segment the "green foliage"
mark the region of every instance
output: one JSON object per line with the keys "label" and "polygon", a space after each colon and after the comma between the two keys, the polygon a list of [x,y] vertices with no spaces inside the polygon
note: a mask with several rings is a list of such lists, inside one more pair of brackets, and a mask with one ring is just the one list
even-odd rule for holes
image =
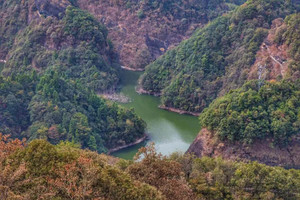
{"label": "green foliage", "polygon": [[51,67],[67,78],[79,81],[87,87],[96,91],[105,91],[113,88],[118,82],[117,73],[115,69],[111,66],[114,61],[112,50],[110,45],[108,45],[107,34],[107,29],[88,13],[79,9],[71,6],[67,8],[65,17],[61,20],[50,17],[41,22],[32,23],[24,30],[19,33],[15,43],[10,53],[10,58],[5,65],[2,74],[8,76],[21,73],[27,73],[33,70],[42,73]]}
{"label": "green foliage", "polygon": [[201,158],[185,157],[183,158],[179,158],[179,162],[189,166],[188,177],[187,179],[198,198],[208,199],[212,200],[217,199],[261,199],[298,199],[300,192],[299,190],[300,176],[299,170],[288,170],[278,167],[272,167],[254,162],[247,163],[226,161],[219,158],[209,158],[205,157]]}
{"label": "green foliage", "polygon": [[11,77],[7,78],[0,77],[0,132],[6,134],[10,134],[14,137],[20,136],[21,132],[25,130],[30,123],[30,117],[27,108],[32,97],[34,95],[35,85],[37,81],[37,78],[35,73],[29,76],[25,75],[19,75],[15,77]]}
{"label": "green foliage", "polygon": [[97,45],[101,46],[106,43],[106,40],[108,32],[105,26],[101,25],[93,16],[86,12],[74,7],[68,7],[66,11],[66,15],[64,19],[65,23],[65,30],[66,34],[71,35],[77,40],[75,41],[88,41],[88,43],[98,46]]}
{"label": "green foliage", "polygon": [[18,32],[13,46],[10,52],[10,56],[6,63],[2,72],[5,78],[0,78],[0,131],[7,134],[11,134],[15,137],[21,137],[25,136],[30,140],[37,139],[45,139],[56,145],[62,140],[72,141],[84,148],[90,148],[95,151],[104,152],[108,149],[133,142],[144,136],[145,124],[133,111],[121,108],[115,104],[109,103],[98,97],[95,93],[113,90],[118,83],[117,72],[112,66],[114,61],[113,48],[107,38],[107,29],[88,13],[77,8],[70,6],[66,8],[65,16],[61,19],[51,16],[34,20],[25,29]]}
{"label": "green foliage", "polygon": [[29,11],[28,1],[14,0],[10,0],[8,1],[1,1],[0,4],[0,11],[1,15],[0,26],[0,59],[3,59],[12,47],[13,46],[14,40],[19,30],[20,30],[26,27],[28,22],[27,18]]}
{"label": "green foliage", "polygon": [[[156,189],[147,184],[135,180],[127,173],[110,164],[114,160],[112,158],[87,151],[76,149],[67,145],[62,145],[54,146],[43,140],[34,140],[28,146],[21,148],[17,148],[8,156],[1,154],[1,158],[0,169],[5,169],[7,172],[0,171],[0,187],[6,190],[0,190],[0,197],[6,199],[19,198],[38,199],[42,198],[67,200],[68,199],[112,199],[120,200],[118,199],[128,200],[135,199],[139,200],[146,199],[151,199],[155,200],[164,199],[160,192]],[[4,147],[9,149],[11,145],[3,142]],[[6,181],[2,181],[2,178],[6,178]]]}
{"label": "green foliage", "polygon": [[144,10],[140,10],[137,12],[137,16],[141,19],[143,19],[145,16],[144,12],[142,11]]}
{"label": "green foliage", "polygon": [[23,156],[24,161],[27,163],[27,167],[30,174],[34,176],[39,176],[47,174],[49,174],[51,170],[52,170],[57,167],[58,167],[58,162],[60,162],[60,159],[57,151],[54,146],[44,140],[35,140],[30,143],[26,149]]}
{"label": "green foliage", "polygon": [[145,73],[141,78],[141,84],[144,89],[152,93],[162,94],[162,104],[168,107],[172,107],[193,112],[200,112],[207,106],[219,95],[229,91],[231,89],[237,88],[243,85],[247,77],[247,72],[254,62],[256,53],[267,34],[267,29],[269,29],[272,21],[279,17],[284,17],[295,12],[295,6],[292,1],[276,0],[258,0],[254,1],[249,1],[232,12],[228,14],[218,18],[203,28],[198,30],[191,38],[183,42],[177,47],[169,51],[164,55],[148,66]]}
{"label": "green foliage", "polygon": [[200,116],[200,122],[202,127],[206,127],[217,135],[221,140],[237,141],[241,141],[245,143],[251,143],[257,139],[272,138],[275,144],[285,145],[291,140],[292,136],[299,134],[300,126],[300,109],[299,111],[300,102],[299,83],[296,84],[285,81],[277,83],[267,83],[258,90],[257,82],[250,82],[246,84],[241,88],[230,92],[223,97],[216,99]]}
{"label": "green foliage", "polygon": [[294,200],[300,198],[300,170],[288,170],[278,167],[273,167],[253,162],[246,163],[240,162],[226,161],[220,158],[197,158],[187,154],[183,155],[176,153],[169,157],[165,157],[156,152],[153,145],[140,149],[136,161],[127,161],[85,150],[75,149],[71,143],[64,143],[54,146],[43,140],[34,140],[26,147],[20,140],[11,140],[4,136],[0,135],[0,189],[0,198],[5,199],[16,199],[21,198],[38,199],[42,198],[53,199],[102,199],[117,200],[121,199],[128,200],[134,199],[139,200],[147,199],[151,200],[170,199],[174,200],[191,199],[201,199],[214,200],[225,199],[238,200],[243,199],[247,200],[260,199],[279,199]]}
{"label": "green foliage", "polygon": [[[63,140],[73,141],[80,144],[84,148],[91,147],[92,150],[96,150],[102,152],[107,148],[112,148],[129,143],[134,142],[137,138],[141,138],[144,134],[145,124],[140,118],[136,116],[133,110],[128,110],[121,108],[115,104],[108,103],[103,100],[79,83],[72,84],[60,77],[57,72],[51,71],[41,77],[37,87],[36,95],[31,99],[29,106],[30,117],[32,124],[26,132],[27,135],[30,140],[37,138],[43,138],[53,142]],[[127,120],[133,122],[128,125]],[[45,133],[41,134],[43,128]]]}

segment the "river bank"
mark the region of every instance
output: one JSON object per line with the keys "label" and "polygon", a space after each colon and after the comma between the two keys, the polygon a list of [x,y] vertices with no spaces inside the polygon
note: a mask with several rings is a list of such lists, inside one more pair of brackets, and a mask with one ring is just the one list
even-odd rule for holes
{"label": "river bank", "polygon": [[142,138],[138,139],[134,142],[121,146],[114,148],[109,150],[107,154],[109,155],[114,152],[120,151],[120,150],[128,148],[134,146],[143,142],[147,140],[149,137],[146,133]]}
{"label": "river bank", "polygon": [[127,96],[123,94],[119,93],[121,94],[113,93],[106,93],[102,94],[97,94],[100,96],[105,99],[115,102],[122,103],[127,103],[131,102],[131,99]]}
{"label": "river bank", "polygon": [[129,109],[133,108],[137,115],[141,117],[147,124],[147,128],[146,133],[150,136],[150,140],[112,153],[112,155],[126,159],[131,160],[141,147],[142,147],[149,142],[154,142],[156,150],[164,155],[169,155],[174,152],[185,152],[196,137],[200,129],[198,118],[191,115],[181,115],[177,113],[164,110],[159,108],[160,102],[160,98],[150,95],[141,95],[136,92],[138,80],[142,73],[123,70],[120,74],[122,75],[120,83],[121,87],[120,92],[130,98],[132,102],[126,103],[120,103],[120,105]]}
{"label": "river bank", "polygon": [[132,68],[124,66],[121,66],[122,69],[135,72],[141,72],[145,70],[142,68]]}
{"label": "river bank", "polygon": [[135,90],[138,94],[142,95],[141,94],[151,95],[156,97],[160,97],[161,95],[161,93],[151,92],[144,89],[142,87],[139,83],[135,88]]}
{"label": "river bank", "polygon": [[190,115],[198,117],[200,114],[200,113],[186,111],[174,108],[163,106],[165,105],[160,105],[159,108],[165,110],[177,113],[182,115],[187,114],[185,115]]}
{"label": "river bank", "polygon": [[[190,115],[198,117],[200,114],[201,113],[186,111],[179,109],[174,108],[165,106],[163,105],[159,105],[158,108],[168,111],[177,113],[182,115],[187,114],[185,115]],[[156,97],[160,97],[161,95],[161,93],[157,93],[148,91],[142,88],[141,84],[140,83],[139,81],[135,89],[136,92],[141,95],[142,94],[151,95]]]}

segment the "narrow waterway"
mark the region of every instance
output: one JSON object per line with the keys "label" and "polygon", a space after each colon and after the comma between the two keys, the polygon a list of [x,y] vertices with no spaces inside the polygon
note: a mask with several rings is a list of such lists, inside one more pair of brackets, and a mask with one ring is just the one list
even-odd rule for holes
{"label": "narrow waterway", "polygon": [[[166,111],[158,108],[159,103],[160,101],[158,97],[154,97],[149,95],[139,95],[135,90],[136,84],[141,72],[135,72],[122,70],[122,80],[121,84],[122,86],[121,93],[127,96],[131,99],[131,103],[121,104],[121,105],[128,108],[134,108],[136,112],[142,119],[146,121],[147,125],[147,132],[150,137],[150,141],[146,142],[154,142],[156,147],[157,151],[162,153],[164,155],[168,155],[171,153],[178,151],[185,152],[188,148],[195,138],[199,130],[199,123],[197,117],[190,116],[186,115],[182,115],[175,113]],[[112,154],[115,156],[120,157],[126,159],[132,159],[135,154],[136,154],[137,150],[147,144],[143,143],[132,147],[121,150]]]}

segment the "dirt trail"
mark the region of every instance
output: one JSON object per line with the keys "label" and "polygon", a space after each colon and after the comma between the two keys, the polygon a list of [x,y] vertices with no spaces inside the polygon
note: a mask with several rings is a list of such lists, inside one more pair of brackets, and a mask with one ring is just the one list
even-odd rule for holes
{"label": "dirt trail", "polygon": [[264,43],[263,45],[265,45],[269,54],[269,56],[275,63],[279,64],[280,68],[281,77],[282,76],[284,75],[284,67],[282,63],[282,62],[279,61],[273,56],[271,51],[270,50],[269,46],[268,45]]}

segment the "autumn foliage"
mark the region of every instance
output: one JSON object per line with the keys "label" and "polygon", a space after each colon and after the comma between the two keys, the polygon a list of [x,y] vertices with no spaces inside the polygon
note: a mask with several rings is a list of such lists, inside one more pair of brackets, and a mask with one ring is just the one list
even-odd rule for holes
{"label": "autumn foliage", "polygon": [[196,158],[192,155],[173,154],[169,158],[157,153],[153,144],[140,149],[133,161],[128,161],[89,151],[76,148],[74,144],[66,142],[54,145],[44,140],[35,140],[26,145],[24,141],[12,139],[8,136],[0,134],[0,199],[7,200],[17,199],[24,200],[44,199],[63,200],[156,200],[190,200],[249,199],[283,199],[292,200],[300,198],[300,170],[288,170],[278,167],[272,167],[254,162],[247,163],[227,161],[220,158]]}
{"label": "autumn foliage", "polygon": [[93,152],[77,149],[72,147],[67,142],[56,146],[52,145],[44,140],[34,140],[25,147],[24,142],[17,140],[10,140],[8,136],[1,136],[0,159],[0,199],[22,199],[26,200],[39,199],[75,199],[73,200],[89,199],[163,199],[161,193],[153,187],[147,184],[137,181],[116,167],[108,164],[115,162],[113,158]]}
{"label": "autumn foliage", "polygon": [[128,167],[127,171],[136,179],[156,187],[159,190],[165,195],[167,199],[177,200],[193,199],[193,194],[187,182],[184,178],[184,173],[183,173],[181,164],[175,161],[169,160],[165,157],[155,151],[154,144],[140,149],[135,159],[137,162]]}

